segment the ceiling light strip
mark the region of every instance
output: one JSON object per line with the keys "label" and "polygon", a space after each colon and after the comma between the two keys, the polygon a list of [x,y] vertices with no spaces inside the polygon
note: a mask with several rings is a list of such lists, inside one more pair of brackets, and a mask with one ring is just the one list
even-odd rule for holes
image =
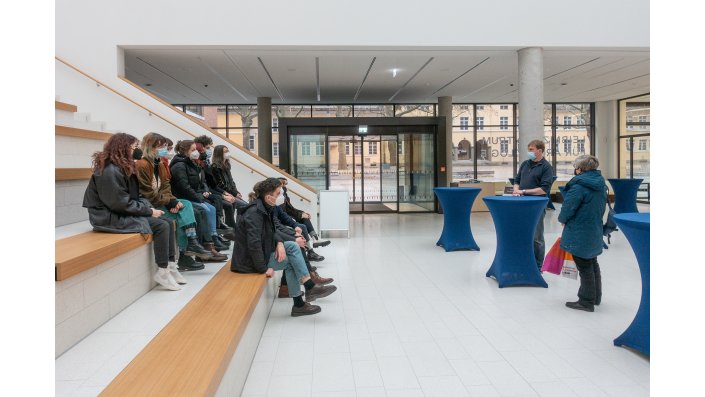
{"label": "ceiling light strip", "polygon": [[319,66],[319,57],[316,57],[315,59],[316,73],[316,83],[317,101],[321,102],[320,101],[320,85]]}
{"label": "ceiling light strip", "polygon": [[425,64],[421,66],[421,68],[417,70],[417,72],[408,79],[406,83],[399,88],[388,100],[390,102],[412,81],[424,68],[434,60],[434,57],[430,57],[426,62]]}
{"label": "ceiling light strip", "polygon": [[238,70],[245,80],[249,83],[253,90],[257,93],[258,97],[261,97],[262,95],[260,91],[258,89],[250,80],[235,61],[224,49],[223,53],[228,59],[234,67]]}
{"label": "ceiling light strip", "polygon": [[446,84],[429,95],[430,96],[432,96],[445,88],[465,75],[486,61],[490,59],[490,57],[487,57],[457,77]]}
{"label": "ceiling light strip", "polygon": [[376,57],[373,57],[371,62],[360,85],[357,90],[354,96],[353,101],[356,101],[367,78],[376,60]]}
{"label": "ceiling light strip", "polygon": [[205,98],[206,100],[211,101],[211,99],[199,92],[187,85],[175,78],[169,74],[163,71],[150,63],[139,57],[135,58],[146,64],[159,72],[163,74],[187,88],[201,96]]}
{"label": "ceiling light strip", "polygon": [[227,86],[235,92],[246,101],[249,99],[238,90],[228,81],[220,74],[205,61],[199,57],[198,58],[210,71],[213,74],[217,77]]}
{"label": "ceiling light strip", "polygon": [[509,76],[504,76],[481,87],[459,98],[459,99],[463,99],[469,96],[479,92],[497,83],[507,79],[508,77]]}
{"label": "ceiling light strip", "polygon": [[282,101],[284,101],[284,98],[282,94],[278,88],[276,84],[272,78],[268,70],[260,57],[257,57],[258,60],[265,72],[273,86],[276,92]]}
{"label": "ceiling light strip", "polygon": [[551,78],[559,75],[569,71],[580,67],[590,63],[596,61],[600,59],[600,57],[598,57],[583,63],[570,68],[554,74],[550,76],[544,78],[544,80],[547,80]]}
{"label": "ceiling light strip", "polygon": [[604,88],[619,84],[650,75],[649,73],[627,79],[613,83],[599,87],[585,91],[582,93],[594,91]]}

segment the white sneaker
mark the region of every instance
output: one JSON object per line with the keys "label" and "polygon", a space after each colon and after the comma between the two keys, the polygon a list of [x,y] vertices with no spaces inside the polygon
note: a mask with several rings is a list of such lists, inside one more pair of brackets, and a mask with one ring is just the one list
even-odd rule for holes
{"label": "white sneaker", "polygon": [[158,268],[158,269],[154,276],[154,280],[160,285],[169,290],[176,291],[181,289],[174,279],[170,272],[168,268]]}
{"label": "white sneaker", "polygon": [[178,265],[174,262],[169,262],[167,269],[169,269],[169,272],[171,276],[172,276],[176,283],[181,284],[185,284],[188,282],[187,281],[181,274],[178,270]]}

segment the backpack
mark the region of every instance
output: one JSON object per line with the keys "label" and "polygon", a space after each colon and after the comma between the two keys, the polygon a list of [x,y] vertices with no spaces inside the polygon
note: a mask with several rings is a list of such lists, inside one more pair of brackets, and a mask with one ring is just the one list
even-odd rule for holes
{"label": "backpack", "polygon": [[[614,217],[616,213],[613,208],[609,201],[609,188],[607,188],[607,195],[608,215],[605,223],[603,226],[603,236],[607,238],[608,243],[611,244],[610,238],[612,232],[618,231],[616,222],[614,221]],[[609,247],[603,241],[604,248],[606,249]]]}

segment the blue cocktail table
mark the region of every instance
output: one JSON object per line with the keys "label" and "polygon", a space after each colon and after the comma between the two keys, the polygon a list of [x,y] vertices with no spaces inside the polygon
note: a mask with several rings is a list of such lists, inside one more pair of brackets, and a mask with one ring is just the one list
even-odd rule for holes
{"label": "blue cocktail table", "polygon": [[624,213],[637,213],[638,211],[636,203],[638,188],[644,179],[608,179],[614,193],[615,197],[614,209],[617,214]]}
{"label": "blue cocktail table", "polygon": [[630,326],[618,337],[614,341],[614,346],[624,346],[632,348],[648,356],[650,355],[650,213],[628,213],[626,214],[618,214],[614,216],[615,221],[628,240],[635,254],[641,274],[642,290],[640,304],[636,314]]}
{"label": "blue cocktail table", "polygon": [[435,187],[433,189],[440,202],[443,209],[444,217],[444,224],[442,234],[436,245],[444,248],[446,252],[458,250],[480,250],[472,235],[470,224],[470,216],[473,203],[475,199],[481,190],[480,188],[466,187]]}
{"label": "blue cocktail table", "polygon": [[500,288],[517,285],[534,285],[544,287],[548,287],[537,266],[533,246],[533,238],[541,213],[544,209],[548,200],[545,196],[522,196],[518,197],[504,196],[483,198],[489,209],[495,225],[497,240],[497,250],[492,264],[485,276],[494,277],[497,281]]}

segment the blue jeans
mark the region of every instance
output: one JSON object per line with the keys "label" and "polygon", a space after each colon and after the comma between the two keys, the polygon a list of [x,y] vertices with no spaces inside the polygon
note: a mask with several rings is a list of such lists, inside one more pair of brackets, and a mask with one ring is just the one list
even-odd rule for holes
{"label": "blue jeans", "polygon": [[202,208],[207,211],[208,227],[211,235],[216,235],[216,210],[214,206],[206,202],[203,203],[193,202],[191,203],[195,206],[198,206]]}
{"label": "blue jeans", "polygon": [[282,262],[278,262],[275,257],[276,252],[272,253],[267,264],[268,268],[272,268],[275,270],[283,270],[287,281],[289,296],[293,298],[302,295],[301,286],[300,288],[302,278],[309,276],[309,272],[307,268],[299,246],[294,241],[285,241],[284,245],[286,253],[286,257]]}
{"label": "blue jeans", "polygon": [[307,243],[310,239],[309,232],[307,227],[305,224],[301,223],[297,223],[297,226],[302,229],[302,233]]}

